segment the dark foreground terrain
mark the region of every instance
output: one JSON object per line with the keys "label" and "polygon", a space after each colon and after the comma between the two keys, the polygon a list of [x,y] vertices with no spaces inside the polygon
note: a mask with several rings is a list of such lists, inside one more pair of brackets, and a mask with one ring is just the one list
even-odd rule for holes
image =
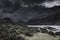
{"label": "dark foreground terrain", "polygon": [[[22,23],[22,25],[17,23],[10,20],[11,21],[7,21],[5,18],[4,20],[0,20],[1,21],[0,24],[0,40],[60,40],[60,36],[55,36],[57,37],[52,36],[47,33],[42,32],[42,33],[37,29],[39,28],[34,28],[30,27],[30,28],[26,26],[25,27]],[[42,31],[43,31],[43,30],[42,29]],[[47,31],[46,30],[46,32],[47,32]]]}

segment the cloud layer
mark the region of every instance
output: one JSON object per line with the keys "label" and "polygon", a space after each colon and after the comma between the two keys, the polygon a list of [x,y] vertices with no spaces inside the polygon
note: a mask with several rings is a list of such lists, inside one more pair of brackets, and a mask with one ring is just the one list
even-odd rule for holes
{"label": "cloud layer", "polygon": [[[56,6],[60,6],[60,0],[56,1],[58,0],[50,1],[52,0],[46,0],[42,2],[40,1],[39,3],[35,2],[30,3],[32,2],[28,1],[30,2],[26,3],[21,0],[17,2],[16,0],[10,0],[10,3],[7,5],[6,5],[4,0],[1,2],[1,0],[0,1],[0,5],[2,8],[0,10],[0,18],[1,16],[0,20],[2,18],[8,17],[16,21],[21,20],[25,22],[26,22],[31,19],[37,17],[42,18],[47,16],[52,15],[58,12],[60,12],[60,9],[59,8],[55,10],[53,9],[49,10],[51,9],[46,9],[49,8],[51,8]],[[9,2],[6,0],[6,4],[7,3]],[[36,7],[37,5],[37,9]],[[41,6],[45,6],[43,7]],[[45,7],[46,7],[45,9],[44,7]],[[8,7],[7,8],[7,6],[8,6]],[[30,6],[30,7],[29,8],[29,6]],[[25,7],[26,7],[26,8],[25,9]],[[33,7],[33,8],[32,9],[32,7]]]}
{"label": "cloud layer", "polygon": [[26,4],[24,3],[26,2],[22,2],[21,5],[23,7],[30,7],[28,6],[32,7],[39,6],[37,7],[43,6],[47,8],[51,8],[56,6],[60,6],[60,0],[43,0],[43,2],[41,2],[37,3],[33,2],[29,4],[30,3]]}
{"label": "cloud layer", "polygon": [[52,1],[46,1],[41,4],[41,6],[45,6],[47,8],[55,7],[56,6],[60,6],[60,0],[56,0]]}

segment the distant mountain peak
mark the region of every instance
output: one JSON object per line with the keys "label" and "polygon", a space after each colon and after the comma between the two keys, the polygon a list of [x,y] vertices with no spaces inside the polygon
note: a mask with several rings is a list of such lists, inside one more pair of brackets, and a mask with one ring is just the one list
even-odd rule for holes
{"label": "distant mountain peak", "polygon": [[7,18],[0,19],[0,22],[11,22],[9,23],[14,22],[11,18],[5,17]]}
{"label": "distant mountain peak", "polygon": [[2,20],[11,20],[11,18],[7,17]]}

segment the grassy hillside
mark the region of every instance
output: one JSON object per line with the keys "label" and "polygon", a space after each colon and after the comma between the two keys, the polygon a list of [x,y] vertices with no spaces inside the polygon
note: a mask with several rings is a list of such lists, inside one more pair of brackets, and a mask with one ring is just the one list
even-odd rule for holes
{"label": "grassy hillside", "polygon": [[28,28],[27,26],[21,25],[11,21],[12,22],[2,21],[0,23],[0,40],[49,40],[47,39],[52,40],[59,40],[59,37],[54,37],[48,34],[39,32],[40,31],[36,28]]}
{"label": "grassy hillside", "polygon": [[28,40],[60,40],[60,37],[59,36],[55,37],[52,36],[48,34],[44,33],[35,33],[37,34],[33,34],[35,35]]}
{"label": "grassy hillside", "polygon": [[[36,33],[37,31],[34,30],[32,29],[27,27],[27,26],[21,23],[19,24],[19,23],[17,23],[7,18],[7,19],[3,19],[3,20],[2,19],[0,20],[0,40],[25,40],[25,38],[23,36],[28,36],[28,37],[32,37],[33,36],[33,33]],[[22,36],[22,35],[24,35]]]}

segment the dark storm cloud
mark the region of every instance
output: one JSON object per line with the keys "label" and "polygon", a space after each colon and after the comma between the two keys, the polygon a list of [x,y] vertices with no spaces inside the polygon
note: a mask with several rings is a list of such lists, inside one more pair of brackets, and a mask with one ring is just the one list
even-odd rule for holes
{"label": "dark storm cloud", "polygon": [[3,18],[8,17],[15,21],[19,21],[20,20],[26,22],[29,20],[36,18],[41,18],[48,17],[48,16],[56,14],[58,12],[60,12],[59,8],[57,9],[48,9],[44,8],[40,9],[33,8],[35,9],[29,8],[22,8],[18,10],[13,13],[3,13]]}
{"label": "dark storm cloud", "polygon": [[[54,2],[50,0],[39,0],[37,1],[37,0],[33,1],[32,3],[31,0],[28,1],[26,0],[26,1],[23,0],[23,1],[21,0],[18,1],[17,0],[9,0],[10,4],[8,8],[7,5],[4,5],[5,3],[1,3],[2,8],[0,9],[0,16],[2,18],[8,17],[16,21],[21,20],[21,21],[27,22],[29,20],[34,18],[38,18],[39,17],[40,18],[46,17],[52,15],[56,13],[59,12],[59,8],[57,10],[56,9],[46,9],[47,8],[41,7],[41,6],[45,6],[46,7],[46,4],[44,5],[45,2],[51,3],[50,2]],[[15,4],[17,3],[17,4],[20,4],[16,6]],[[35,8],[35,6],[39,6],[39,7]],[[48,8],[50,7],[50,5],[49,6],[47,4]],[[17,6],[19,7],[17,10]],[[33,8],[32,8],[33,5]],[[26,3],[26,2],[28,2]],[[22,6],[20,7],[20,6]],[[31,6],[29,7],[29,6]],[[4,1],[4,0],[3,0]],[[6,1],[7,1],[7,0]],[[0,1],[1,2],[1,1]],[[58,4],[57,4],[58,5]],[[6,7],[5,6],[6,6]],[[54,7],[54,6],[53,6]],[[5,7],[5,8],[4,8]],[[15,9],[16,8],[16,9]],[[1,10],[2,9],[2,10]]]}

